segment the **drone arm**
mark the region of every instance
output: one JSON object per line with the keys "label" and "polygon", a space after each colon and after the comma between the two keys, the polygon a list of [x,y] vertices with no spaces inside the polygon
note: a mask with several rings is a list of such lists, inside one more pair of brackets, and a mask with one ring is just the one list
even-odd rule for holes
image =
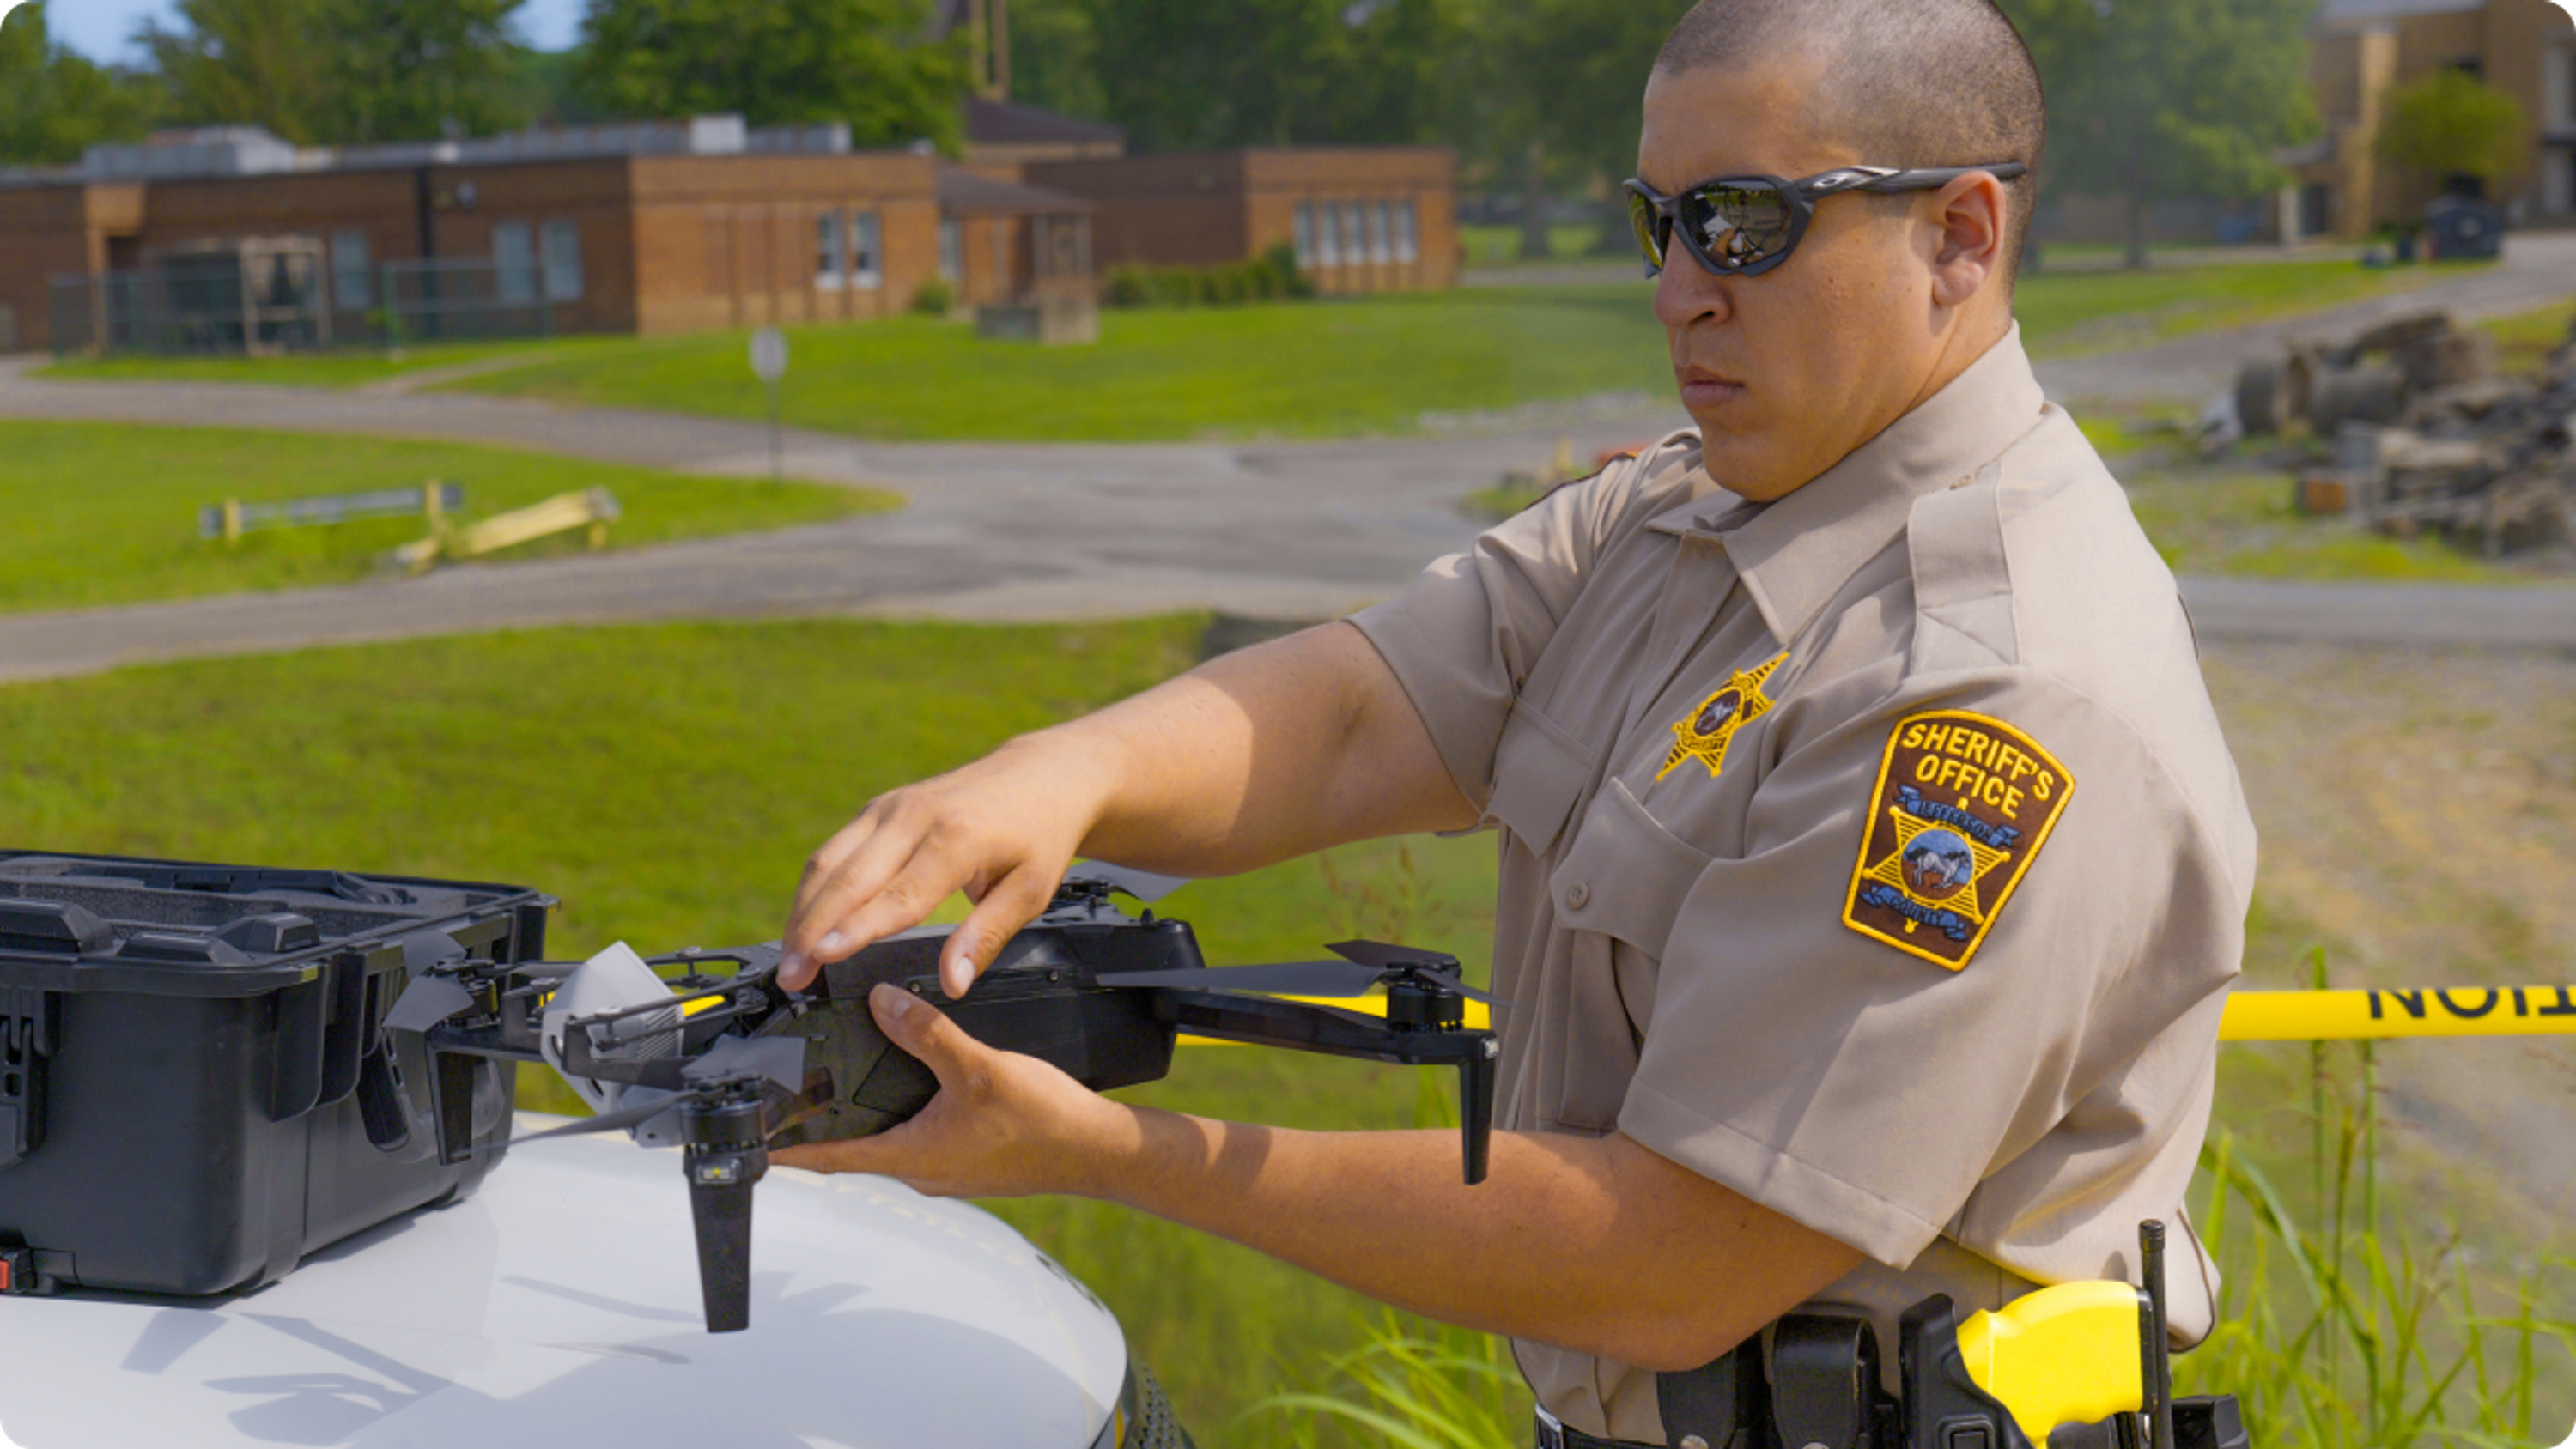
{"label": "drone arm", "polygon": [[1158,990],[1158,1013],[1184,1033],[1205,1038],[1398,1064],[1455,1066],[1459,1071],[1464,1180],[1471,1185],[1484,1181],[1490,1156],[1497,1043],[1492,1033],[1480,1031],[1406,1031],[1352,1011],[1229,993]]}

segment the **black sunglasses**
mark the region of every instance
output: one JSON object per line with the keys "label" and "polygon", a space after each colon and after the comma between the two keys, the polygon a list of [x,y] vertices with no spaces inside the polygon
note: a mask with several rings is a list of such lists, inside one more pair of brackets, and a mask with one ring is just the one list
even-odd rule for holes
{"label": "black sunglasses", "polygon": [[2029,174],[2022,162],[1978,166],[1906,169],[1846,166],[1794,181],[1768,175],[1719,178],[1694,185],[1673,196],[1663,195],[1636,178],[1626,182],[1632,226],[1653,278],[1667,265],[1671,239],[1677,228],[1684,247],[1708,272],[1722,276],[1757,276],[1781,264],[1797,246],[1811,220],[1817,200],[1848,191],[1883,193],[1938,189],[1963,176],[1984,172],[2006,182]]}

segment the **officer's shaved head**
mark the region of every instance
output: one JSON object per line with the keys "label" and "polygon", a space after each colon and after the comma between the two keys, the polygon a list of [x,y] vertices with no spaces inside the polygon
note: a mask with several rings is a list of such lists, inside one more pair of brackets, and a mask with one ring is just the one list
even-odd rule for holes
{"label": "officer's shaved head", "polygon": [[2031,167],[2031,176],[2005,184],[2011,203],[2007,256],[2017,259],[2029,227],[2047,132],[2041,82],[2028,48],[1993,0],[1700,0],[1673,29],[1655,63],[1658,71],[1764,67],[1784,61],[1816,66],[1822,82],[1815,96],[1817,133],[1852,146],[1861,163],[1903,168],[2017,162]]}

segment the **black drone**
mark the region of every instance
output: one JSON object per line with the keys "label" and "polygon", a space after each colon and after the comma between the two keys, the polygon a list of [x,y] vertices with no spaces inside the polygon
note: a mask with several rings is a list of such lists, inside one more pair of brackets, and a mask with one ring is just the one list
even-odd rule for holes
{"label": "black drone", "polygon": [[[1186,922],[1122,914],[1110,898],[1121,893],[1148,907],[1183,881],[1084,861],[1065,877],[1046,913],[1012,939],[964,998],[950,1000],[937,984],[937,959],[949,928],[922,928],[889,938],[825,969],[805,992],[777,986],[778,944],[674,953],[649,964],[680,969],[667,1000],[568,1019],[549,1041],[545,1009],[576,966],[453,959],[420,969],[385,1026],[424,1035],[432,1064],[441,1162],[459,1163],[472,1153],[475,1059],[549,1062],[571,1077],[619,1087],[612,1111],[519,1141],[619,1130],[684,1148],[708,1330],[723,1333],[748,1327],[751,1200],[772,1148],[871,1136],[915,1116],[938,1090],[930,1069],[883,1037],[865,1003],[872,986],[889,982],[936,1006],[982,1043],[1049,1061],[1089,1088],[1107,1090],[1164,1078],[1179,1034],[1401,1064],[1455,1066],[1459,1071],[1465,1181],[1485,1178],[1498,1047],[1492,1032],[1465,1026],[1465,1001],[1501,1002],[1461,982],[1455,957],[1363,940],[1328,946],[1341,959],[1211,969]],[[1384,988],[1385,1017],[1276,997],[1353,998]]]}

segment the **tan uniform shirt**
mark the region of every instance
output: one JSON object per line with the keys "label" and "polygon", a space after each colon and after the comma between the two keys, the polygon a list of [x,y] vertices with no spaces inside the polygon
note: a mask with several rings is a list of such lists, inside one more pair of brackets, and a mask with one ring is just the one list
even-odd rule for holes
{"label": "tan uniform shirt", "polygon": [[[2173,580],[2073,420],[2045,400],[2014,331],[1944,390],[1826,473],[1768,507],[1749,504],[1711,482],[1692,432],[1552,495],[1355,620],[1398,675],[1459,785],[1503,832],[1494,986],[1507,999],[1497,1118],[1506,1129],[1628,1135],[1648,1148],[1864,1253],[1870,1261],[1818,1299],[1871,1313],[1892,1366],[1896,1314],[1933,1291],[1949,1292],[1965,1315],[2051,1282],[2132,1275],[2138,1221],[2178,1218],[2209,1113],[2222,994],[2237,970],[2255,866],[2254,836]],[[1516,1352],[1542,1403],[1573,1429],[1662,1443],[1651,1372],[1524,1341]],[[2186,1342],[2207,1332],[2215,1272],[2178,1229],[2170,1314]]]}

